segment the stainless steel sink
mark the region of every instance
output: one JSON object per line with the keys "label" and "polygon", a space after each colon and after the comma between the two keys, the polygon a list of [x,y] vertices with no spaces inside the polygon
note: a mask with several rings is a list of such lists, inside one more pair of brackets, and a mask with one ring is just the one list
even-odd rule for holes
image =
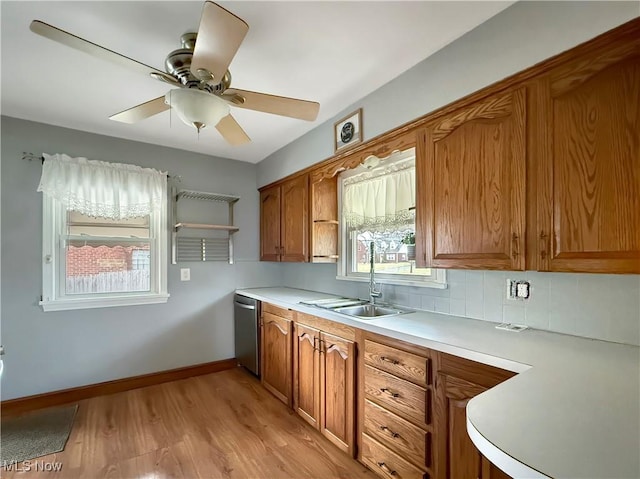
{"label": "stainless steel sink", "polygon": [[411,310],[388,305],[382,305],[362,304],[362,305],[334,308],[333,311],[362,319],[372,319],[397,315],[414,312]]}

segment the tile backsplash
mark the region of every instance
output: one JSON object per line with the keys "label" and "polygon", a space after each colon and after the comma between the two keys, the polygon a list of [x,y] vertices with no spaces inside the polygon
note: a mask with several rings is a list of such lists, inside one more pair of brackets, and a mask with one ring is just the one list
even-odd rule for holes
{"label": "tile backsplash", "polygon": [[[438,312],[494,322],[506,322],[524,324],[533,328],[622,343],[640,345],[640,275],[618,275],[562,273],[478,271],[448,270],[447,275],[448,289],[437,289],[387,285],[382,286],[384,300],[418,309]],[[284,266],[283,282],[286,286],[351,296],[366,297],[368,293],[368,284],[364,283],[336,280],[336,265],[306,264],[288,264]],[[531,282],[530,298],[526,300],[512,300],[506,298],[506,278]]]}

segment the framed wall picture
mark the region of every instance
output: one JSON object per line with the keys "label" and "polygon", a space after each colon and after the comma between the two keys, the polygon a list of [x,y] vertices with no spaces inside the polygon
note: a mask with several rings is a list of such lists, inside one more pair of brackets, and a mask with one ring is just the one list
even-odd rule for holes
{"label": "framed wall picture", "polygon": [[362,142],[362,109],[359,109],[334,124],[334,151],[338,151]]}

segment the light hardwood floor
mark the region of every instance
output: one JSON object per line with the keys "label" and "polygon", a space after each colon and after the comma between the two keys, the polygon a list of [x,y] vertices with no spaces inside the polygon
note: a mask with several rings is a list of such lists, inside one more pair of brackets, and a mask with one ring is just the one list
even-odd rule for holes
{"label": "light hardwood floor", "polygon": [[18,478],[75,479],[120,478],[153,479],[176,478],[228,478],[232,479],[261,478],[365,478],[374,479],[374,475],[361,465],[341,452],[263,388],[255,378],[240,368],[86,400],[81,402],[67,446],[63,452],[35,459],[31,462],[62,463],[60,472],[10,471],[0,469],[0,477],[8,479]]}

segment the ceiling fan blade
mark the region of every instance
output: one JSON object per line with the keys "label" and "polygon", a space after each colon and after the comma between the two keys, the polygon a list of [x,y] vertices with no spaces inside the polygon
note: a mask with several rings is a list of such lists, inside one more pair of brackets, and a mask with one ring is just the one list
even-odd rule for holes
{"label": "ceiling fan blade", "polygon": [[166,73],[96,44],[38,20],[33,20],[30,25],[31,31],[42,36],[72,48],[89,54],[97,58],[103,59],[141,73],[147,75],[154,73],[164,76]]}
{"label": "ceiling fan blade", "polygon": [[234,146],[237,146],[248,143],[251,141],[246,133],[236,121],[231,114],[230,114],[220,120],[216,127],[218,131],[225,139],[228,143]]}
{"label": "ceiling fan blade", "polygon": [[209,73],[213,76],[213,84],[220,83],[245,36],[249,27],[244,21],[222,7],[210,1],[206,1],[204,5],[191,64],[191,72],[198,78],[206,80],[210,78]]}
{"label": "ceiling fan blade", "polygon": [[[320,108],[320,104],[316,102],[249,91],[232,88],[225,91],[223,97],[229,97],[233,105],[242,108],[280,115],[310,121],[314,121],[317,117]],[[244,98],[244,102],[238,102],[237,95]],[[235,95],[237,97],[231,98]]]}
{"label": "ceiling fan blade", "polygon": [[162,96],[118,113],[111,116],[108,118],[111,120],[132,124],[150,117],[170,109],[170,105],[165,103],[165,97]]}

